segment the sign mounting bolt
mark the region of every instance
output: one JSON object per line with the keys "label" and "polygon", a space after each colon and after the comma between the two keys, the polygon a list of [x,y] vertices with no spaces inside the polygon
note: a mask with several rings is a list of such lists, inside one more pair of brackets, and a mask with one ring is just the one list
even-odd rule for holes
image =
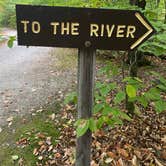
{"label": "sign mounting bolt", "polygon": [[91,42],[90,41],[86,41],[85,43],[85,47],[90,47],[91,46]]}

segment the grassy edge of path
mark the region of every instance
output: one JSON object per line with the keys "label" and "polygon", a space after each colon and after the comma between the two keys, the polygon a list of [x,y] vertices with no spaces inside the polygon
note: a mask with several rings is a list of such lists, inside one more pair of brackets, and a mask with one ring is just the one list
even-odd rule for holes
{"label": "grassy edge of path", "polygon": [[[57,127],[53,121],[49,120],[49,116],[60,111],[60,103],[55,103],[51,106],[47,107],[41,112],[35,113],[37,115],[26,115],[26,119],[22,118],[18,118],[14,119],[13,124],[10,128],[7,127],[3,129],[3,130],[0,134],[0,165],[3,166],[15,166],[19,165],[19,159],[24,159],[23,164],[27,166],[31,166],[35,164],[38,160],[38,158],[33,155],[34,148],[36,147],[41,140],[36,135],[41,133],[46,136],[51,137],[52,141],[52,144],[56,144],[56,140],[59,136],[59,132]],[[29,144],[28,146],[22,146],[21,148],[17,146],[17,142],[20,140],[24,142],[22,143]],[[25,141],[24,138],[28,138]],[[12,159],[16,157],[16,160]]]}

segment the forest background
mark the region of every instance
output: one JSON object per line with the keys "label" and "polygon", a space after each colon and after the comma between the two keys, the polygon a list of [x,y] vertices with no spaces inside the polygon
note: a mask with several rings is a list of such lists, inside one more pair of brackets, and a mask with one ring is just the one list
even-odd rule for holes
{"label": "forest background", "polygon": [[133,9],[141,10],[148,19],[156,29],[157,31],[157,35],[150,39],[149,41],[144,44],[139,48],[141,51],[151,53],[158,56],[164,54],[166,49],[166,32],[165,34],[166,28],[165,24],[166,22],[166,0],[114,0],[0,0],[0,27],[10,27],[14,28],[16,27],[16,23],[15,18],[16,20],[15,11],[15,4],[27,4],[38,5],[61,6],[67,6],[88,7],[102,8],[117,9],[128,9],[132,10]]}

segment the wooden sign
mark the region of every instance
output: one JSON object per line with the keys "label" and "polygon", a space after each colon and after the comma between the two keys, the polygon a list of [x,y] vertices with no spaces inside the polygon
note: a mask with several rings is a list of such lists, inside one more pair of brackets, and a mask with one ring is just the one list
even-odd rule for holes
{"label": "wooden sign", "polygon": [[146,19],[139,11],[127,10],[118,10],[86,8],[57,7],[39,6],[21,5],[17,5],[16,8],[17,23],[18,37],[18,45],[35,46],[65,47],[70,48],[82,48],[87,44],[95,49],[122,50],[133,50],[150,37],[155,31],[151,25]]}

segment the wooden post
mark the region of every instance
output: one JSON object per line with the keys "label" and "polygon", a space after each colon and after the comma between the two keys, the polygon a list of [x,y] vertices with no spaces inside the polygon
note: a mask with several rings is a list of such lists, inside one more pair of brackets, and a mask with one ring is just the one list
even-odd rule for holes
{"label": "wooden post", "polygon": [[[91,43],[87,44],[85,42],[86,48],[79,49],[78,62],[78,116],[79,120],[81,118],[86,119],[90,118],[92,114],[93,98],[94,98],[93,91],[94,87],[95,59],[96,50],[91,48],[90,49],[90,44]],[[76,166],[90,166],[91,158],[91,135],[92,135],[90,130],[88,130],[85,134],[77,139],[76,156]],[[89,49],[88,47],[89,44]]]}

